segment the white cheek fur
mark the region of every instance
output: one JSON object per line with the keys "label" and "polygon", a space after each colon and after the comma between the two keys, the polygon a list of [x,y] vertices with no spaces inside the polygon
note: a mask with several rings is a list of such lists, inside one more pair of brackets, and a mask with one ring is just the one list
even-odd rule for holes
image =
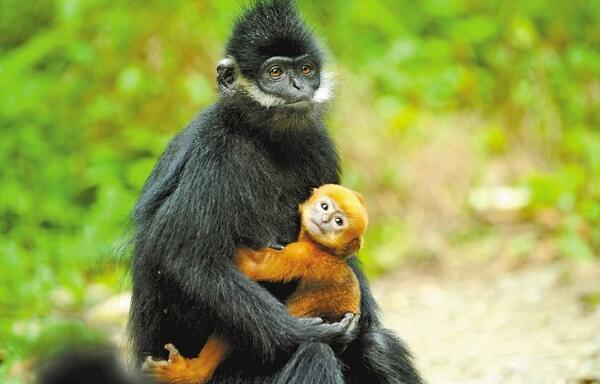
{"label": "white cheek fur", "polygon": [[335,82],[335,76],[332,72],[324,71],[321,74],[321,82],[319,87],[315,93],[312,100],[315,103],[324,103],[328,101],[332,98],[334,94]]}
{"label": "white cheek fur", "polygon": [[240,75],[239,82],[241,87],[250,97],[261,105],[267,108],[278,106],[285,104],[285,100],[279,97],[267,94],[262,91],[257,85],[241,76]]}

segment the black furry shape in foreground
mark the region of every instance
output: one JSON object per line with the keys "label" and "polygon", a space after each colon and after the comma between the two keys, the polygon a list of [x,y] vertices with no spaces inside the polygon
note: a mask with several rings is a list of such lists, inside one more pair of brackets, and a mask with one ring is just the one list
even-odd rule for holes
{"label": "black furry shape in foreground", "polygon": [[[375,302],[355,256],[350,262],[361,284],[362,301],[358,335],[348,341],[349,329],[290,317],[281,301],[294,289],[293,285],[255,283],[238,271],[232,262],[236,249],[244,245],[255,248],[295,241],[299,230],[298,204],[308,198],[312,189],[327,183],[339,183],[339,160],[323,122],[324,96],[323,56],[319,44],[299,17],[293,3],[285,0],[256,1],[237,21],[226,49],[229,59],[219,71],[220,98],[170,142],[146,183],[133,212],[136,228],[132,266],[133,296],[129,325],[137,366],[148,356],[167,358],[164,344],[173,343],[185,357],[195,357],[210,334],[217,331],[232,344],[232,356],[220,366],[210,383],[422,383],[408,351],[399,339],[380,326]],[[301,107],[258,86],[260,80],[275,82],[264,69],[264,61],[283,56],[291,68],[307,54],[315,68],[311,75],[322,79],[304,83],[317,87],[314,99],[302,99]],[[329,343],[348,342],[344,352],[336,355]],[[290,81],[301,75],[290,72]]]}
{"label": "black furry shape in foreground", "polygon": [[149,377],[140,377],[131,375],[125,372],[115,357],[115,353],[112,349],[100,350],[86,350],[74,350],[68,353],[56,357],[44,363],[37,374],[36,383],[39,384],[146,384],[157,383]]}

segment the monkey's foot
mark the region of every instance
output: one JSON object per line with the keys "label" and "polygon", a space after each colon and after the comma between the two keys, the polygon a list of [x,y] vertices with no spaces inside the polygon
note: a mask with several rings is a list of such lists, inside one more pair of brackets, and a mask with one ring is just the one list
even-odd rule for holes
{"label": "monkey's foot", "polygon": [[149,355],[142,366],[142,370],[146,371],[155,377],[165,382],[175,384],[204,384],[210,379],[209,375],[199,366],[197,358],[189,359],[182,356],[173,344],[166,344],[165,349],[169,351],[169,356],[168,360],[155,360]]}

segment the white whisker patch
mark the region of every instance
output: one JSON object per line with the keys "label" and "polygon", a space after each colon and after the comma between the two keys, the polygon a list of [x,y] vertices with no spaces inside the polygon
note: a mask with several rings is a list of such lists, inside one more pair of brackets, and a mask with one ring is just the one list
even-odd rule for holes
{"label": "white whisker patch", "polygon": [[315,103],[324,103],[332,99],[334,95],[335,87],[335,75],[333,72],[323,71],[321,73],[321,80],[320,85],[313,97],[312,100]]}
{"label": "white whisker patch", "polygon": [[245,92],[254,100],[261,105],[267,108],[278,106],[285,104],[286,102],[284,99],[276,96],[270,95],[264,92],[255,84],[241,76],[240,76],[238,80],[241,89]]}

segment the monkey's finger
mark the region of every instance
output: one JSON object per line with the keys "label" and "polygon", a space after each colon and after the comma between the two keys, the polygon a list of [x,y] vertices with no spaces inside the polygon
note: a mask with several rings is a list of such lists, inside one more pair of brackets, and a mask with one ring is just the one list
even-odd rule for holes
{"label": "monkey's finger", "polygon": [[356,314],[354,315],[353,315],[347,327],[347,329],[346,333],[348,334],[352,334],[356,332],[358,330],[359,326],[360,314]]}
{"label": "monkey's finger", "polygon": [[276,243],[277,242],[272,242],[267,245],[268,248],[270,248],[281,251],[282,250],[286,247],[282,244]]}
{"label": "monkey's finger", "polygon": [[299,318],[298,320],[301,324],[304,327],[308,327],[322,324],[323,323],[323,319],[319,317],[308,317],[304,318]]}
{"label": "monkey's finger", "polygon": [[344,316],[343,320],[347,319],[351,320],[350,321],[348,325],[351,326],[355,326],[357,325],[360,318],[360,314],[348,313],[347,312]]}
{"label": "monkey's finger", "polygon": [[169,362],[171,363],[176,361],[181,356],[179,352],[173,344],[169,343],[170,344],[166,344],[164,347],[169,353]]}
{"label": "monkey's finger", "polygon": [[155,368],[168,365],[168,362],[163,360],[159,360],[159,361],[154,360],[152,356],[148,356],[142,365],[142,371],[148,372],[152,372]]}
{"label": "monkey's finger", "polygon": [[344,318],[338,322],[334,323],[325,323],[317,325],[321,330],[323,337],[327,338],[331,337],[335,337],[339,335],[344,334],[350,321],[350,317]]}
{"label": "monkey's finger", "polygon": [[354,319],[355,315],[352,313],[346,313],[343,318],[339,321],[339,325],[345,328],[347,328],[350,324],[353,319]]}
{"label": "monkey's finger", "polygon": [[143,363],[141,369],[146,372],[150,370],[153,366],[154,362],[151,356],[147,356],[147,357]]}
{"label": "monkey's finger", "polygon": [[330,324],[332,328],[332,330],[335,330],[339,336],[340,335],[347,334],[356,316],[352,313],[348,313],[344,315],[344,316],[339,322]]}

